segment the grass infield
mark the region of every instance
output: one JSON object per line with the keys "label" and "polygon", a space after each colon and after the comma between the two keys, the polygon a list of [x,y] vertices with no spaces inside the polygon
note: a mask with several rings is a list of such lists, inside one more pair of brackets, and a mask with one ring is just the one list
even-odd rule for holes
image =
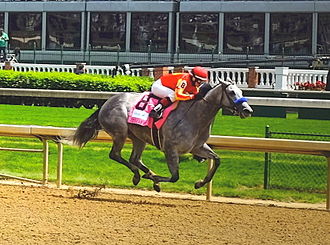
{"label": "grass infield", "polygon": [[[325,195],[326,181],[322,179],[322,183],[317,187],[325,190],[316,192],[297,188],[285,188],[286,184],[291,182],[292,178],[297,178],[297,173],[288,172],[285,180],[275,180],[280,189],[263,190],[263,179],[264,153],[253,152],[223,151],[217,151],[222,160],[220,167],[214,178],[213,185],[213,194],[219,196],[264,199],[314,203],[325,202]],[[86,147],[80,150],[75,147],[69,146],[64,146],[63,183],[73,185],[105,185],[110,187],[152,189],[152,182],[142,179],[138,186],[134,187],[131,180],[133,175],[126,167],[109,159],[108,155],[111,145],[107,143],[88,143]],[[330,120],[314,120],[298,119],[296,114],[292,113],[285,118],[269,118],[253,117],[242,120],[238,117],[219,115],[217,116],[212,129],[212,134],[217,135],[264,137],[265,126],[269,125],[277,131],[322,134],[330,134]],[[64,127],[76,127],[93,112],[93,109],[78,108],[66,108],[4,105],[0,105],[0,124],[33,125]],[[42,159],[39,154],[11,152],[2,151],[0,155],[0,168],[2,173],[37,179],[42,179]],[[179,181],[175,183],[161,183],[162,191],[201,194],[205,194],[205,187],[195,191],[194,183],[205,176],[208,164],[195,162],[190,154],[181,156]],[[169,174],[163,153],[148,145],[143,155],[143,162],[158,174],[168,176]],[[12,137],[0,137],[0,147],[15,147],[40,148],[40,142],[35,139],[23,139]],[[56,144],[50,144],[50,181],[56,181]],[[308,158],[309,165],[318,164],[326,166],[326,159],[321,157]],[[306,161],[294,156],[280,163],[288,165],[293,164],[297,161]],[[123,150],[123,156],[127,159],[130,154],[131,146],[127,145]],[[300,182],[304,183],[310,180],[308,176]],[[318,177],[326,179],[326,171],[323,176]]]}

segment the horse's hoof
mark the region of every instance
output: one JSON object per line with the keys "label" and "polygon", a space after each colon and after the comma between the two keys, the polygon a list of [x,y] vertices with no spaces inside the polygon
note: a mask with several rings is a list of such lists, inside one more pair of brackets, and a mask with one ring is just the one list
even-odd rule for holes
{"label": "horse's hoof", "polygon": [[202,187],[203,185],[204,187],[204,183],[202,179],[201,181],[197,181],[195,184],[195,189],[198,189]]}
{"label": "horse's hoof", "polygon": [[135,171],[137,172],[134,172],[134,175],[132,180],[134,185],[137,185],[140,181],[141,179],[139,171]]}
{"label": "horse's hoof", "polygon": [[153,187],[155,191],[160,192],[161,189],[160,188],[159,183],[154,183]]}
{"label": "horse's hoof", "polygon": [[132,180],[132,181],[135,186],[139,184],[138,183],[140,182],[140,175],[139,174],[135,174]]}

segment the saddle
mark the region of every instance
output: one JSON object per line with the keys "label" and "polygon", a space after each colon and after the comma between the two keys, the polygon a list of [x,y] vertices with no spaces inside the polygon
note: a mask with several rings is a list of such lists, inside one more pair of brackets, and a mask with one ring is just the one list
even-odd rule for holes
{"label": "saddle", "polygon": [[159,132],[159,130],[165,122],[167,118],[170,114],[177,106],[178,102],[176,102],[164,109],[163,113],[161,118],[157,119],[150,117],[149,114],[154,107],[158,104],[161,99],[150,92],[145,92],[142,96],[140,100],[130,109],[128,117],[128,123],[149,127],[151,130],[151,138],[154,144],[158,149],[162,149],[161,140],[161,135]]}
{"label": "saddle", "polygon": [[161,127],[164,123],[171,112],[172,111],[176,108],[177,104],[177,102],[173,104],[165,109],[161,118],[157,119],[156,119],[149,117],[149,114],[154,107],[158,104],[161,98],[160,98],[156,96],[150,92],[144,92],[140,100],[130,109],[128,117],[128,123],[135,124],[142,126],[148,126],[149,128],[160,129]]}

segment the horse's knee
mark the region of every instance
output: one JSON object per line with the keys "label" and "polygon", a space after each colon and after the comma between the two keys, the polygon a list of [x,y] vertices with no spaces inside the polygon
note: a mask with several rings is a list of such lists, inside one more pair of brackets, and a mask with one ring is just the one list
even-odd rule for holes
{"label": "horse's knee", "polygon": [[113,160],[116,160],[116,158],[115,154],[111,151],[109,154],[109,158]]}
{"label": "horse's knee", "polygon": [[219,157],[215,157],[214,160],[214,165],[218,168],[220,166],[221,160]]}
{"label": "horse's knee", "polygon": [[173,183],[178,181],[179,179],[179,174],[175,174],[171,176],[173,177],[170,178],[170,182],[174,182]]}
{"label": "horse's knee", "polygon": [[119,153],[112,151],[110,151],[109,156],[110,159],[118,162],[121,162],[121,155]]}

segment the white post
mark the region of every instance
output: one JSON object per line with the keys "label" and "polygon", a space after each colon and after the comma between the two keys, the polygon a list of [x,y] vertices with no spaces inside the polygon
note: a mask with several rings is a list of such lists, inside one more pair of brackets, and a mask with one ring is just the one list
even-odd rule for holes
{"label": "white post", "polygon": [[174,66],[169,66],[168,69],[169,73],[173,73],[174,71]]}
{"label": "white post", "polygon": [[[206,199],[207,201],[211,201],[212,193],[212,180],[207,184],[207,188]],[[208,162],[208,172],[206,173],[209,173],[212,168],[214,163],[212,159],[209,159]]]}
{"label": "white post", "polygon": [[329,155],[327,156],[328,166],[327,182],[327,186],[326,201],[326,210],[330,211],[330,157]]}
{"label": "white post", "polygon": [[62,176],[63,160],[63,144],[59,142],[57,142],[58,151],[57,168],[57,187],[60,188],[62,184]]}
{"label": "white post", "polygon": [[147,68],[149,72],[149,77],[154,78],[154,68]]}
{"label": "white post", "polygon": [[48,174],[49,158],[49,148],[48,141],[46,139],[42,139],[43,145],[43,183],[44,185],[48,183]]}
{"label": "white post", "polygon": [[281,90],[285,90],[289,89],[288,82],[288,78],[289,68],[287,67],[275,67],[275,87],[273,88]]}

